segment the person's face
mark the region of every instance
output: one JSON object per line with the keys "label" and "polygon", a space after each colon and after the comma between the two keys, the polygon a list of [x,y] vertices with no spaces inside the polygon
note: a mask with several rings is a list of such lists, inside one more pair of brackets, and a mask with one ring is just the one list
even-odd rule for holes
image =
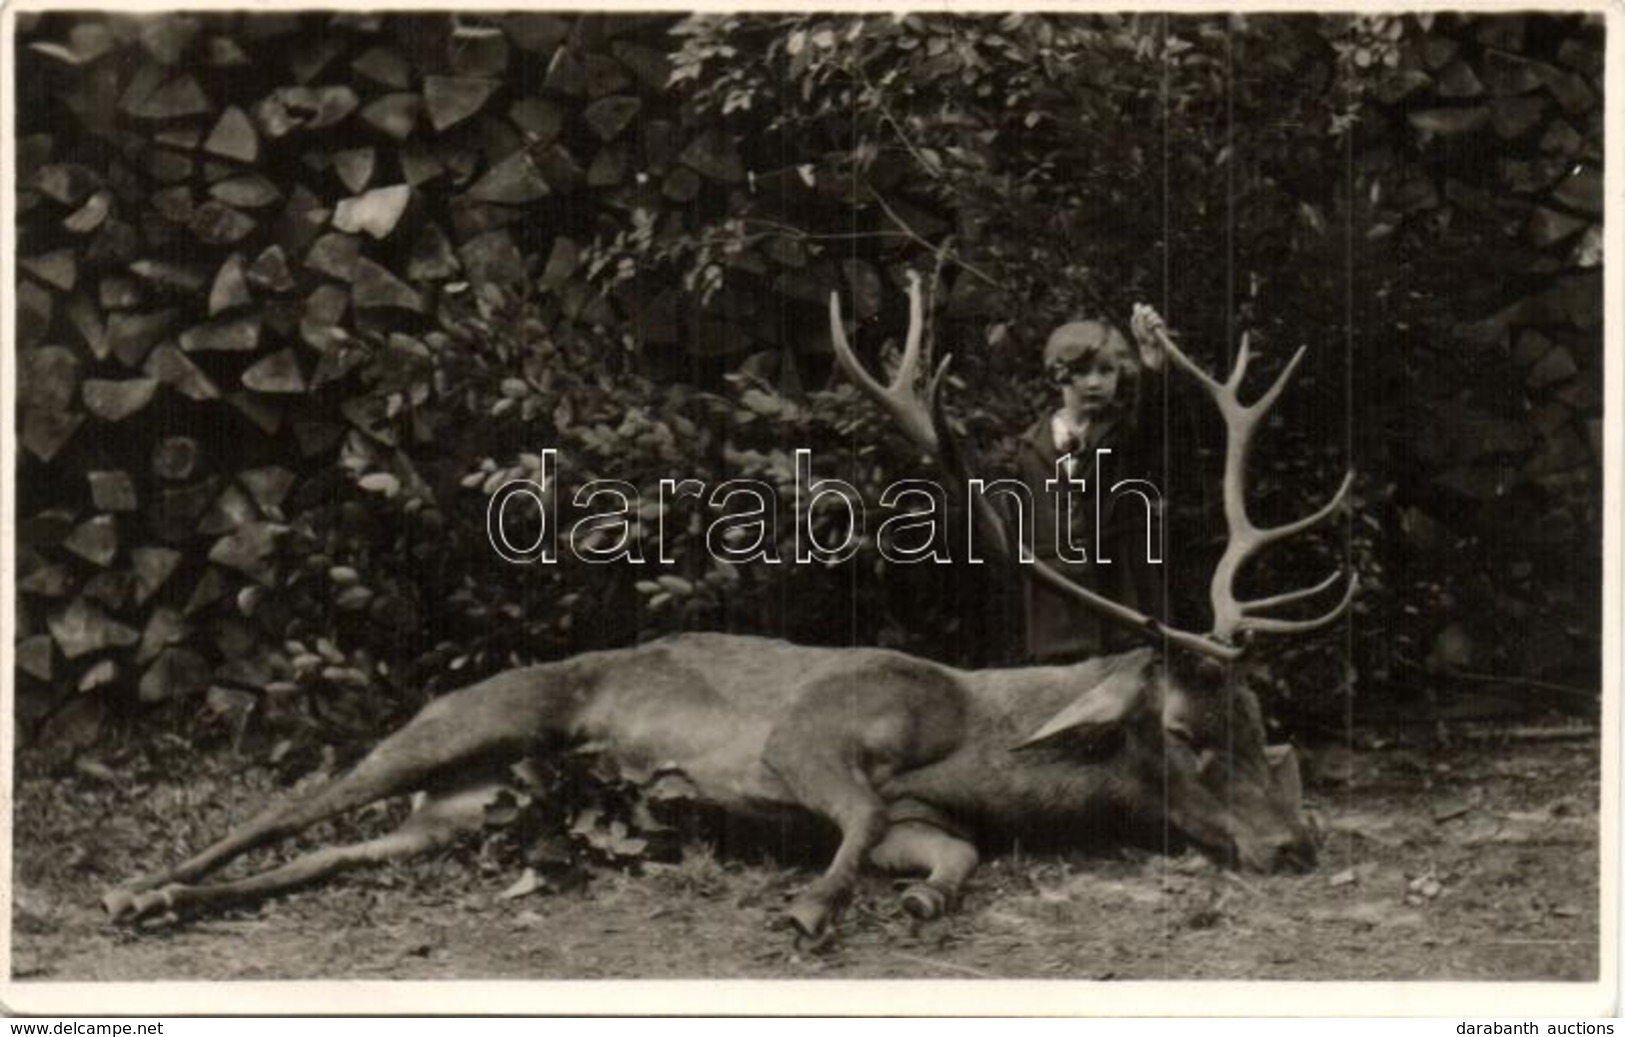
{"label": "person's face", "polygon": [[1075,419],[1091,419],[1099,415],[1112,405],[1116,398],[1121,378],[1120,369],[1104,351],[1095,350],[1075,358],[1051,364],[1052,375],[1061,388],[1064,406]]}

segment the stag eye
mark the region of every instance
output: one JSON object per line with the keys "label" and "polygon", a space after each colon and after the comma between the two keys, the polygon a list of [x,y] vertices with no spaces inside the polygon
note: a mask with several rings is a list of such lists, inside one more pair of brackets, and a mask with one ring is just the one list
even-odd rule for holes
{"label": "stag eye", "polygon": [[1165,731],[1171,738],[1189,751],[1196,752],[1196,745],[1193,733],[1185,726],[1178,724],[1173,724],[1165,727]]}

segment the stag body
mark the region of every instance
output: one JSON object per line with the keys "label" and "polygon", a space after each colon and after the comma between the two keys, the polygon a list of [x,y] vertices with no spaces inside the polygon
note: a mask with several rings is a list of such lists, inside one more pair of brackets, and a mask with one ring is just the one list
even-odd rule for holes
{"label": "stag body", "polygon": [[[866,863],[926,877],[903,894],[909,910],[931,917],[951,904],[978,861],[977,843],[1019,835],[1052,844],[1089,845],[1134,826],[1152,834],[1168,830],[1224,859],[1255,868],[1308,863],[1314,848],[1297,812],[1292,782],[1275,781],[1265,755],[1256,707],[1246,693],[1170,680],[1148,648],[1065,667],[965,671],[885,650],[816,648],[745,636],[693,634],[508,672],[435,700],[346,774],[307,799],[275,808],[164,875],[112,892],[105,903],[118,919],[228,904],[268,896],[354,866],[427,849],[480,826],[484,807],[500,789],[491,768],[570,743],[587,743],[610,756],[624,772],[683,776],[699,802],[744,816],[798,815],[823,819],[838,828],[841,842],[829,867],[789,908],[789,917],[808,936],[821,936]],[[327,849],[245,880],[192,884],[236,855],[336,814],[425,787],[434,795],[398,832],[369,842]],[[1226,743],[1243,748],[1218,762]]]}
{"label": "stag body", "polygon": [[[1326,519],[1342,504],[1349,482],[1325,509],[1284,527],[1260,528],[1246,514],[1242,480],[1251,437],[1298,359],[1254,405],[1237,398],[1249,355],[1245,341],[1232,376],[1221,384],[1184,357],[1149,312],[1135,314],[1171,358],[1214,396],[1229,433],[1224,482],[1229,545],[1211,584],[1215,626],[1206,635],[1177,630],[1077,585],[1040,559],[1022,572],[1147,637],[1160,647],[1207,655],[1211,677],[1172,677],[1167,661],[1150,648],[1054,667],[969,672],[885,650],[812,648],[732,635],[689,635],[505,673],[432,702],[348,773],[306,798],[276,807],[166,873],[111,891],[103,902],[115,919],[222,904],[273,894],[353,866],[422,851],[478,825],[495,791],[489,764],[509,764],[563,741],[591,742],[630,770],[682,773],[705,802],[742,814],[785,812],[824,818],[840,831],[840,844],[829,867],[790,905],[789,916],[804,934],[821,936],[865,864],[926,877],[903,893],[905,906],[923,917],[944,911],[978,862],[975,839],[1035,831],[1051,842],[1087,843],[1123,825],[1176,835],[1237,865],[1258,868],[1309,864],[1314,847],[1299,812],[1291,750],[1266,750],[1257,702],[1226,665],[1238,658],[1246,632],[1302,632],[1332,621],[1349,604],[1354,582],[1334,609],[1310,620],[1281,619],[1259,613],[1316,596],[1337,581],[1252,601],[1236,600],[1233,583],[1237,570],[1260,548]],[[947,364],[921,387],[923,308],[918,280],[913,279],[908,343],[896,377],[884,387],[863,370],[847,341],[837,299],[831,302],[831,334],[841,367],[893,417],[912,442],[954,476],[967,475],[938,429],[934,399]],[[322,850],[245,879],[201,885],[195,881],[241,853],[380,798],[425,788],[435,793],[398,831],[376,840]],[[985,498],[972,494],[969,504],[991,549],[1012,559],[1016,542]]]}

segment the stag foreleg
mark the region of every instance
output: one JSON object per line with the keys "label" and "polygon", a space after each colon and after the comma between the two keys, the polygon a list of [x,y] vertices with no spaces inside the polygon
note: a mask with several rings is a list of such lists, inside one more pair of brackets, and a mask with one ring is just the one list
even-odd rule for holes
{"label": "stag foreleg", "polygon": [[859,872],[892,824],[877,788],[899,771],[914,769],[943,758],[962,742],[964,730],[964,692],[949,676],[927,665],[900,664],[893,668],[866,674],[863,682],[849,677],[829,680],[809,688],[769,737],[762,760],[799,804],[835,823],[841,833],[841,842],[826,872],[800,893],[787,912],[803,936],[817,941],[849,899]]}

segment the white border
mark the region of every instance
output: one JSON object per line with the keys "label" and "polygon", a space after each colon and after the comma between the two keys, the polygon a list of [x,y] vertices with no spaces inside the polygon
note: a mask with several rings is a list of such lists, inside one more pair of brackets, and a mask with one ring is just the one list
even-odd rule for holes
{"label": "white border", "polygon": [[[1599,981],[1588,983],[1111,982],[1059,981],[786,981],[222,982],[56,983],[11,981],[11,839],[14,725],[0,721],[0,815],[7,837],[0,844],[0,1012],[42,1015],[158,1015],[353,1014],[382,1015],[599,1014],[620,1005],[643,1014],[872,1014],[887,1015],[1414,1016],[1609,1016],[1617,1014],[1621,952],[1619,878],[1621,629],[1625,619],[1620,482],[1625,470],[1625,425],[1620,416],[1625,373],[1620,324],[1625,291],[1621,185],[1625,172],[1625,132],[1619,108],[1605,100],[1605,308],[1603,708],[1600,832]],[[395,11],[522,8],[524,3],[487,0],[459,3],[406,0],[325,5],[134,0],[111,2],[12,0],[0,14],[0,304],[0,645],[10,646],[15,604],[13,591],[15,431],[14,256],[14,162],[15,121],[11,83],[15,17],[20,10],[303,10],[341,7]],[[1107,5],[1065,2],[1040,5],[1054,11],[1286,12],[1371,10],[1592,12],[1606,18],[1607,93],[1616,95],[1625,51],[1625,0],[1551,3],[1487,0],[1398,4],[1196,0],[1178,5],[1131,0]],[[595,5],[549,4],[547,10],[827,10],[872,13],[877,5],[862,0],[648,3],[637,0],[601,0]],[[1017,5],[891,0],[889,10],[1006,11]],[[14,678],[9,660],[0,667],[0,718],[12,716]]]}

